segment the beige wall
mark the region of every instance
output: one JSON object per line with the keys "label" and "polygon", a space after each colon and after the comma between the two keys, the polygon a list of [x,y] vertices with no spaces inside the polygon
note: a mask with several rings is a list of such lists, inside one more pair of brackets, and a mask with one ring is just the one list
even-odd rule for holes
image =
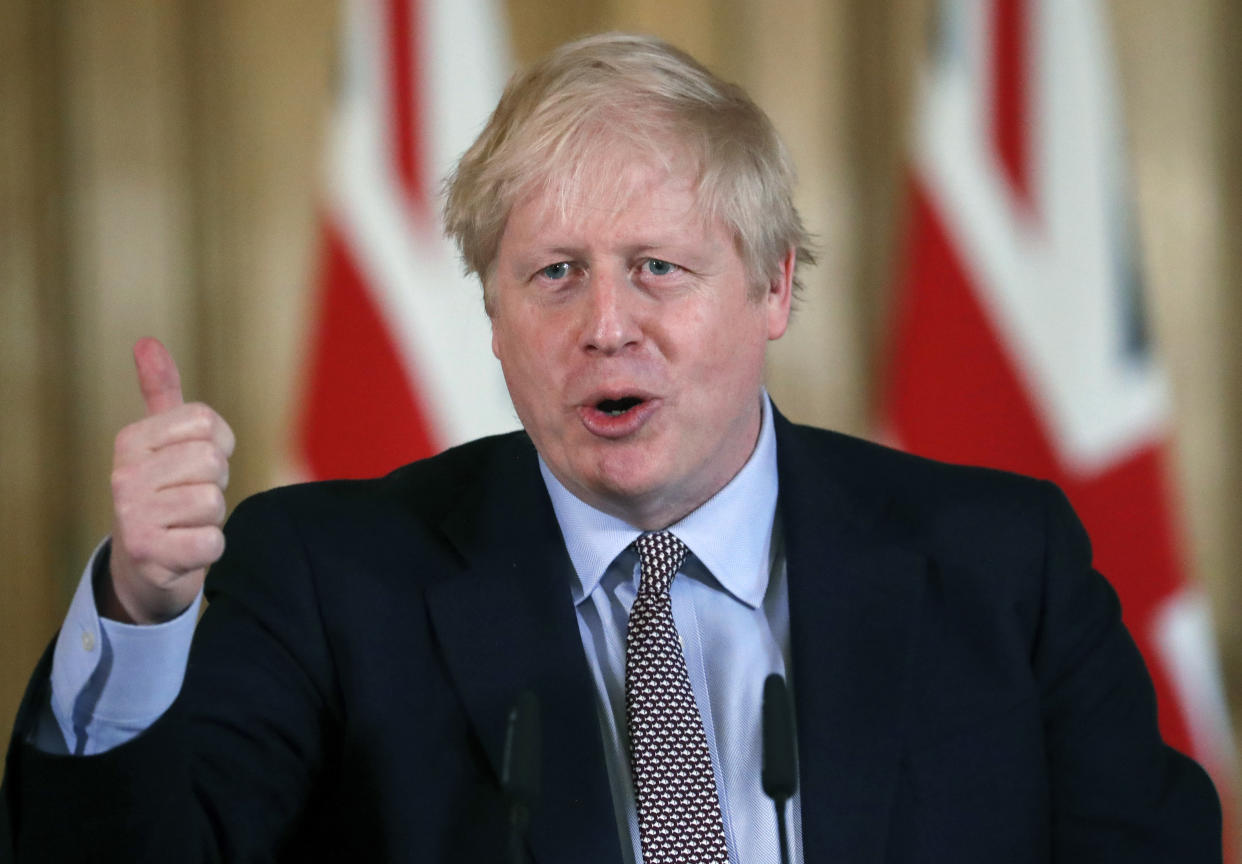
{"label": "beige wall", "polygon": [[[231,501],[285,477],[284,449],[314,256],[315,180],[332,79],[337,11],[333,0],[288,0],[146,3],[135,0],[10,0],[0,6],[0,541],[7,562],[0,574],[0,732],[6,731],[30,668],[53,632],[84,558],[108,524],[108,467],[113,433],[141,411],[127,348],[140,334],[160,334],[181,360],[188,394],[215,403],[239,434]],[[687,0],[508,0],[515,55],[521,62],[574,35],[611,27],[663,34],[750,88],[786,135],[801,170],[800,205],[824,252],[792,332],[773,355],[772,389],[797,418],[866,433],[901,201],[899,171],[913,71],[921,48],[926,2]],[[1156,332],[1174,383],[1176,461],[1196,572],[1212,592],[1231,693],[1242,698],[1242,531],[1242,339],[1242,266],[1242,120],[1231,102],[1242,64],[1229,49],[1242,26],[1242,10],[1228,0],[1113,0],[1143,246]]]}

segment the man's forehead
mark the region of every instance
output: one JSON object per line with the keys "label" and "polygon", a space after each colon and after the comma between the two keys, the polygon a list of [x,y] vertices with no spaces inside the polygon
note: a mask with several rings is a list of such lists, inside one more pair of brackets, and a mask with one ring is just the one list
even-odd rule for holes
{"label": "man's forehead", "polygon": [[666,226],[682,226],[688,231],[701,231],[713,221],[702,205],[697,168],[683,159],[663,161],[643,152],[623,158],[588,161],[549,173],[518,197],[509,215],[520,214],[525,234],[540,228],[561,231],[568,228],[607,225],[637,217]]}

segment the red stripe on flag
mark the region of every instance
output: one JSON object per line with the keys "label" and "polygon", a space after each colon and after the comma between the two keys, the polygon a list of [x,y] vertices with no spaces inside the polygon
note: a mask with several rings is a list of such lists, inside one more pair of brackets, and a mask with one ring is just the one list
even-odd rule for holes
{"label": "red stripe on flag", "polygon": [[1029,79],[1027,74],[1028,48],[1032,41],[1029,29],[1031,22],[1026,0],[997,0],[991,5],[994,36],[992,44],[991,67],[993,105],[991,115],[993,141],[1003,172],[1011,187],[1015,198],[1031,211],[1031,168],[1029,158]]}
{"label": "red stripe on flag", "polygon": [[918,183],[914,183],[904,279],[898,287],[898,314],[885,414],[903,448],[944,461],[980,464],[1050,479],[1066,493],[1094,541],[1095,567],[1113,579],[1126,600],[1122,613],[1151,671],[1160,709],[1160,728],[1166,741],[1180,750],[1193,753],[1186,716],[1154,643],[1154,615],[1181,585],[1180,557],[1164,476],[1163,454],[1157,446],[1145,449],[1090,477],[1070,471],[1057,458],[1050,436],[996,330],[979,303],[970,279],[927,195]]}
{"label": "red stripe on flag", "polygon": [[392,337],[361,276],[355,260],[330,219],[325,219],[322,242],[321,284],[312,352],[307,369],[308,391],[304,397],[297,444],[314,478],[365,477],[381,475],[404,463],[435,453],[426,417],[413,382],[407,374]]}
{"label": "red stripe on flag", "polygon": [[394,160],[396,173],[403,192],[416,213],[423,214],[428,210],[428,200],[423,178],[424,155],[422,149],[421,125],[423,110],[421,90],[416,84],[420,60],[417,49],[413,0],[388,0],[389,71]]}

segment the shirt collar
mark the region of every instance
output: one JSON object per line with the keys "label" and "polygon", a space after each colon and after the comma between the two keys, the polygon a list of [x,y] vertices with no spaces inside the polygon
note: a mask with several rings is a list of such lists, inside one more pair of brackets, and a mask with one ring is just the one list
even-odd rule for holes
{"label": "shirt collar", "polygon": [[[769,577],[772,530],[777,501],[778,485],[775,435],[770,400],[764,391],[760,434],[753,452],[738,474],[709,500],[668,529],[681,539],[724,589],[754,609],[759,606],[766,592]],[[609,566],[642,532],[625,521],[592,507],[572,494],[554,476],[540,456],[539,466],[578,579],[572,587],[575,606],[594,591]]]}

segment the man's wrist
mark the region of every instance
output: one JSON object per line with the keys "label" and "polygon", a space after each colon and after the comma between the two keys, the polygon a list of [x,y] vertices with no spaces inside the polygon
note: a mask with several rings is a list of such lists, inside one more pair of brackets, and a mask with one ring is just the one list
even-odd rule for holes
{"label": "man's wrist", "polygon": [[108,537],[95,560],[92,575],[92,587],[96,610],[99,616],[110,621],[133,626],[153,626],[165,623],[180,617],[197,602],[197,595],[186,603],[179,603],[165,615],[135,614],[143,609],[140,601],[131,596],[128,606],[116,589],[117,581],[113,565],[112,538]]}
{"label": "man's wrist", "polygon": [[116,593],[111,568],[111,549],[112,539],[110,536],[104,543],[94,561],[92,573],[92,586],[97,612],[101,617],[129,624],[135,623],[133,618],[127,614]]}

